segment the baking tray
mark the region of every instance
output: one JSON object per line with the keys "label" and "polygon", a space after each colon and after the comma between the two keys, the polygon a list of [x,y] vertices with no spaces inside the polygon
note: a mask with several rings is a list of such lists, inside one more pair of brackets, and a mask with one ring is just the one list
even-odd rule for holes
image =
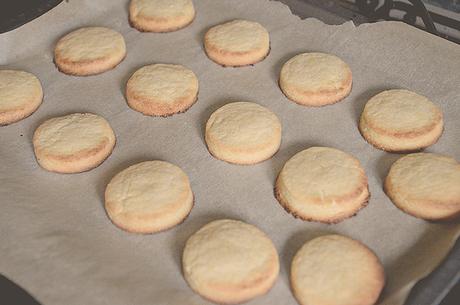
{"label": "baking tray", "polygon": [[0,34],[13,30],[42,15],[62,2],[64,0],[43,0],[39,1],[33,0],[15,0],[13,1],[4,1],[0,5]]}
{"label": "baking tray", "polygon": [[[408,304],[419,305],[432,304],[436,304],[437,300],[444,294],[445,290],[455,279],[456,274],[458,274],[459,267],[458,254],[458,244],[456,246],[442,265],[426,279],[424,281],[420,282],[416,289],[412,292],[410,299],[408,300]],[[46,41],[47,49],[44,57],[50,57],[46,55],[49,51],[49,47],[53,42]],[[294,7],[295,3],[291,3],[291,7],[299,14],[299,8]],[[52,40],[59,36],[55,33],[49,36],[54,37]],[[321,19],[321,16],[314,16],[320,19]],[[49,60],[52,58],[46,58],[43,60]],[[425,284],[430,281],[432,281],[432,283]],[[285,2],[290,2],[286,0]],[[30,120],[35,120],[31,118]],[[435,277],[438,278],[431,279]]]}

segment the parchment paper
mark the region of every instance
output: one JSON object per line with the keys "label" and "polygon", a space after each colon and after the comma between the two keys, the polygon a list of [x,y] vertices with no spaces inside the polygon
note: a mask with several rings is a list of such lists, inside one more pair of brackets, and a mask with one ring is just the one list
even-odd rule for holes
{"label": "parchment paper", "polygon": [[[453,245],[460,230],[460,223],[430,223],[404,214],[391,203],[382,190],[382,182],[391,164],[400,156],[375,149],[364,141],[357,130],[357,120],[365,102],[382,89],[407,88],[425,95],[441,106],[445,117],[445,131],[439,142],[427,150],[460,158],[460,47],[401,23],[385,22],[356,27],[350,22],[333,27],[314,19],[300,20],[279,2],[260,0],[195,0],[197,16],[192,25],[178,32],[165,34],[141,33],[129,27],[127,16],[128,1],[66,1],[49,13],[19,29],[0,36],[0,68],[24,69],[37,75],[43,83],[45,98],[37,112],[24,121],[0,128],[0,272],[22,286],[45,305],[78,304],[140,305],[147,304],[209,304],[188,287],[182,276],[180,259],[185,240],[201,226],[214,219],[235,218],[256,225],[269,235],[280,252],[281,274],[272,291],[248,304],[296,304],[289,288],[288,271],[293,255],[305,241],[323,234],[337,232],[361,240],[375,251],[383,262],[387,275],[387,284],[378,304],[398,305],[403,303],[412,286],[436,267]],[[372,196],[369,205],[356,216],[337,225],[325,225],[297,220],[283,210],[273,196],[274,180],[281,167],[294,153],[313,145],[332,146],[352,154],[361,161],[368,174]],[[103,193],[108,182],[117,172],[137,162],[160,158],[179,165],[189,175],[197,203],[184,224],[163,233],[148,235],[129,234],[116,228],[108,219],[103,208]],[[34,158],[31,141],[35,128],[47,118],[77,111],[86,111],[100,114],[109,120],[117,135],[117,145],[112,155],[99,167],[86,173],[67,175],[54,174],[40,168]],[[283,137],[280,151],[270,160],[254,166],[236,166],[211,158],[203,139],[204,124],[211,113],[223,104],[240,99],[256,102],[268,107],[280,117],[283,125]],[[294,54],[307,51],[318,51],[336,54],[349,63],[353,72],[354,82],[352,94],[343,102],[319,109],[302,107],[288,101],[276,85],[281,65]],[[155,118],[144,116],[130,109],[124,100],[124,87],[129,76],[142,65],[159,62],[182,64],[191,68],[200,80],[199,100],[188,112],[168,118]],[[71,77],[58,72],[52,62],[53,46],[62,35],[78,27],[91,25],[109,26],[122,33],[127,43],[127,58],[114,70],[97,76]],[[271,38],[271,53],[264,61],[252,67],[238,68],[222,68],[208,59],[202,49],[203,34],[210,26],[237,18],[255,20],[267,27]]]}

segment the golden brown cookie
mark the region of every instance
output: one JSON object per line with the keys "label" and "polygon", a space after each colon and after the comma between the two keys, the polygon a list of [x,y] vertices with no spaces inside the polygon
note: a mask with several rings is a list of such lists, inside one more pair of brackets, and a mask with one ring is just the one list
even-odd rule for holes
{"label": "golden brown cookie", "polygon": [[215,26],[208,30],[204,38],[204,44],[205,50],[209,58],[215,62],[223,66],[231,66],[236,67],[249,65],[257,63],[261,61],[268,55],[270,48],[270,44],[269,35],[267,31],[263,26],[256,22],[241,20],[235,20]]}
{"label": "golden brown cookie", "polygon": [[149,32],[169,32],[178,30],[187,26],[194,20],[195,14],[194,6],[192,0],[131,0],[129,8],[129,17],[131,25],[140,31]]}
{"label": "golden brown cookie", "polygon": [[196,75],[190,70],[180,65],[164,64],[153,64],[141,68],[135,72],[127,82],[126,91],[127,104],[133,109],[146,115],[157,116],[168,116],[188,110],[197,100],[199,85]]}
{"label": "golden brown cookie", "polygon": [[59,70],[64,73],[72,75],[83,76],[98,74],[109,70],[115,67],[123,60],[126,55],[126,48],[123,36],[119,33],[111,29],[102,27],[85,27],[74,31],[66,35],[59,40],[55,48],[54,56],[54,60]]}
{"label": "golden brown cookie", "polygon": [[405,212],[416,217],[431,220],[449,220],[460,216],[460,165],[455,159],[442,155],[431,153],[413,153],[405,156],[397,160],[391,167],[385,181],[385,190],[387,194],[396,206]]}
{"label": "golden brown cookie", "polygon": [[307,106],[322,106],[336,103],[348,96],[352,88],[352,74],[348,65],[342,60],[336,56],[323,53],[302,53],[288,60],[283,66],[280,74],[279,83],[281,89],[286,96],[291,100],[299,104]]}
{"label": "golden brown cookie", "polygon": [[356,214],[362,208],[366,206],[369,198],[368,183],[367,177],[358,160],[349,154],[336,149],[325,147],[312,147],[298,153],[288,160],[278,176],[275,187],[275,194],[281,205],[291,214],[304,220],[328,223],[337,223]]}
{"label": "golden brown cookie", "polygon": [[311,240],[304,244],[294,257],[291,266],[291,285],[294,294],[300,305],[372,305],[376,302],[385,283],[384,269],[377,256],[365,245],[353,239],[339,235],[326,235]]}
{"label": "golden brown cookie", "polygon": [[244,302],[266,293],[274,284],[279,272],[279,261],[277,252],[272,242],[264,233],[254,226],[235,220],[224,219],[211,222],[200,229],[187,240],[184,250],[182,260],[184,277],[192,289],[205,298],[217,303],[230,304],[236,304]]}
{"label": "golden brown cookie", "polygon": [[254,164],[269,159],[278,151],[281,141],[281,123],[275,114],[268,109],[258,104],[247,102],[234,102],[225,105],[214,112],[207,121],[205,133],[205,138],[208,148],[212,155],[219,159],[236,164]]}
{"label": "golden brown cookie", "polygon": [[16,70],[0,70],[0,125],[7,125],[21,120],[27,117],[37,110],[41,104],[43,99],[43,90],[40,82],[36,76],[27,72]]}
{"label": "golden brown cookie", "polygon": [[115,145],[116,140],[114,132],[108,122],[103,118],[97,115],[89,113],[76,113],[46,120],[36,130],[33,137],[33,143],[35,155],[38,162],[44,169],[55,172],[64,173],[76,173],[86,171],[94,168],[101,164],[111,153]]}
{"label": "golden brown cookie", "polygon": [[105,208],[109,217],[115,225],[126,231],[134,233],[153,233],[169,229],[182,222],[189,214],[193,206],[193,194],[188,177],[180,168],[170,163],[162,161],[145,161],[129,167],[116,175],[107,186],[105,193]]}
{"label": "golden brown cookie", "polygon": [[425,97],[411,91],[399,89],[394,89],[381,92],[370,99],[367,103],[363,111],[360,119],[359,128],[361,133],[367,142],[378,148],[386,151],[401,152],[418,150],[429,146],[437,142],[443,131],[443,117],[440,108],[434,104]]}

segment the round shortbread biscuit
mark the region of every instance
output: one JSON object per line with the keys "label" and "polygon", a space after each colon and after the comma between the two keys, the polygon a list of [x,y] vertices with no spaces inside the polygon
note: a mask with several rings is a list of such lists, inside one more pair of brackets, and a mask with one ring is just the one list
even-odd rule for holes
{"label": "round shortbread biscuit", "polygon": [[370,194],[368,190],[368,183],[366,174],[357,159],[346,153],[336,149],[325,147],[312,147],[298,153],[288,160],[278,176],[275,187],[275,195],[282,206],[295,217],[299,217],[304,220],[328,223],[336,223],[354,215],[367,204]]}
{"label": "round shortbread biscuit", "polygon": [[188,110],[197,100],[199,85],[196,75],[190,70],[180,65],[164,64],[153,64],[141,68],[134,73],[127,82],[126,91],[127,104],[133,109],[146,115],[157,116],[168,116]]}
{"label": "round shortbread biscuit", "polygon": [[86,171],[94,168],[101,164],[111,153],[115,145],[116,139],[114,132],[108,122],[100,116],[89,113],[76,113],[46,120],[36,130],[33,137],[33,145],[36,158],[41,167],[52,172],[67,173],[76,173]]}
{"label": "round shortbread biscuit", "polygon": [[56,65],[61,72],[72,75],[83,76],[98,74],[114,68],[123,60],[126,55],[126,48],[123,36],[119,33],[111,29],[102,27],[84,27],[69,33],[60,39],[55,47],[54,58]]}
{"label": "round shortbread biscuit", "polygon": [[339,235],[326,235],[311,240],[304,244],[296,254],[291,265],[291,284],[294,295],[301,305],[373,305],[377,300],[385,283],[384,269],[377,256],[367,246],[353,239]]}
{"label": "round shortbread biscuit", "polygon": [[16,70],[0,70],[0,125],[7,125],[21,120],[27,117],[37,110],[43,99],[43,92],[41,84],[37,77],[30,73]]}
{"label": "round shortbread biscuit", "polygon": [[108,185],[105,192],[105,208],[110,219],[118,227],[129,232],[147,234],[166,230],[182,222],[189,214],[193,206],[194,198],[188,177],[178,166],[162,161],[145,161],[129,167],[114,176]]}
{"label": "round shortbread biscuit", "polygon": [[270,44],[269,35],[266,29],[260,23],[243,20],[235,20],[215,26],[209,29],[205,35],[204,40],[204,48],[209,58],[215,62],[223,66],[233,66],[233,67],[250,65],[262,61],[268,54],[270,50]]}
{"label": "round shortbread biscuit", "polygon": [[192,289],[203,297],[217,303],[230,304],[237,304],[267,293],[274,284],[279,272],[279,259],[276,249],[270,239],[260,230],[254,226],[240,221],[224,219],[211,222],[201,228],[188,239],[185,246],[182,259],[184,277]]}
{"label": "round shortbread biscuit", "polygon": [[429,220],[449,220],[460,216],[460,165],[455,159],[442,155],[430,153],[413,153],[405,156],[397,160],[391,167],[385,181],[384,187],[387,194],[395,205],[405,212],[413,216]]}
{"label": "round shortbread biscuit", "polygon": [[443,131],[443,117],[440,108],[434,104],[425,97],[413,92],[406,90],[396,89],[381,92],[370,99],[365,106],[360,119],[359,126],[360,131],[365,140],[377,148],[387,151],[400,152],[418,150],[429,146],[435,143],[441,135]]}
{"label": "round shortbread biscuit", "polygon": [[336,103],[348,96],[352,88],[352,73],[348,65],[341,59],[333,55],[322,53],[302,53],[288,60],[283,66],[280,73],[279,85],[286,97],[298,104],[309,106],[322,106]]}
{"label": "round shortbread biscuit", "polygon": [[149,32],[169,32],[178,30],[187,26],[194,20],[195,14],[194,6],[192,0],[131,0],[129,8],[129,18],[131,25],[140,31]]}
{"label": "round shortbread biscuit", "polygon": [[275,114],[268,109],[255,103],[245,102],[233,102],[225,105],[214,112],[207,121],[205,133],[205,137],[206,143],[211,154],[218,159],[237,164],[254,164],[271,158],[278,150],[280,146],[282,129],[280,121]]}

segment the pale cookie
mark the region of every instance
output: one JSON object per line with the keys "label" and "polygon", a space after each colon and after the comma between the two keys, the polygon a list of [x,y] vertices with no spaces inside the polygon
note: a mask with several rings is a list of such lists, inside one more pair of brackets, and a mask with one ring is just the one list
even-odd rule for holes
{"label": "pale cookie", "polygon": [[299,217],[304,220],[328,223],[336,223],[354,215],[367,204],[369,198],[368,183],[367,177],[358,160],[349,154],[336,149],[325,147],[312,147],[298,153],[288,160],[278,176],[275,187],[275,195],[282,206],[295,217]]}
{"label": "pale cookie", "polygon": [[254,164],[271,158],[278,150],[280,146],[282,129],[280,121],[275,114],[268,109],[255,103],[245,102],[233,102],[225,105],[214,112],[207,121],[205,133],[205,137],[206,143],[211,154],[217,158],[231,163],[240,164]]}
{"label": "pale cookie", "polygon": [[352,88],[352,73],[348,65],[341,59],[333,55],[322,53],[302,53],[288,60],[283,66],[280,74],[279,83],[281,89],[286,96],[288,98],[296,103],[307,106],[322,106],[338,102],[348,96]]}
{"label": "pale cookie", "polygon": [[7,125],[22,120],[35,112],[42,102],[43,98],[43,93],[41,84],[37,77],[30,73],[16,70],[0,70],[0,125]]}
{"label": "pale cookie", "polygon": [[134,73],[127,82],[126,91],[127,104],[133,109],[146,115],[157,116],[168,116],[188,110],[197,100],[199,85],[196,75],[190,70],[180,65],[164,64],[153,64],[141,68]]}
{"label": "pale cookie", "polygon": [[440,108],[434,104],[425,97],[413,92],[406,90],[395,89],[381,92],[370,99],[365,106],[360,119],[359,126],[360,131],[367,142],[378,148],[386,151],[399,152],[418,150],[429,146],[435,143],[441,135],[443,131],[443,117]]}
{"label": "pale cookie", "polygon": [[204,40],[205,51],[210,59],[219,64],[225,66],[244,66],[254,64],[263,60],[268,54],[270,50],[270,44],[269,35],[266,29],[260,23],[243,20],[236,20],[215,26],[209,29],[205,35]]}
{"label": "pale cookie", "polygon": [[449,220],[460,216],[460,165],[455,159],[442,155],[430,153],[413,153],[405,156],[399,159],[392,165],[386,178],[384,187],[387,194],[395,205],[405,212],[413,216],[429,220]]}
{"label": "pale cookie", "polygon": [[97,115],[89,113],[76,113],[46,120],[36,130],[33,137],[33,145],[36,158],[41,167],[52,172],[67,173],[76,173],[86,171],[94,168],[101,164],[111,153],[115,145],[116,140],[114,132],[108,122],[103,118]]}
{"label": "pale cookie", "polygon": [[271,241],[264,233],[254,226],[240,221],[224,219],[211,222],[201,228],[188,239],[184,248],[182,260],[184,277],[192,289],[203,297],[219,304],[235,304],[244,302],[268,292],[275,282],[279,272],[279,259],[276,249]]}
{"label": "pale cookie", "polygon": [[378,258],[367,246],[353,239],[339,235],[327,235],[310,240],[302,246],[293,259],[291,266],[291,284],[294,295],[301,305],[370,305],[375,304],[385,283],[384,269]]}
{"label": "pale cookie", "polygon": [[129,18],[131,25],[140,31],[149,32],[169,32],[178,30],[187,26],[194,20],[195,14],[194,6],[192,0],[131,0],[129,8]]}
{"label": "pale cookie", "polygon": [[55,63],[61,72],[72,75],[83,76],[98,74],[114,68],[123,60],[126,55],[126,48],[123,36],[119,33],[111,29],[102,27],[85,27],[74,31],[66,35],[59,40],[55,48],[54,57]]}
{"label": "pale cookie", "polygon": [[129,232],[146,234],[166,230],[182,222],[189,214],[193,206],[194,198],[188,177],[180,168],[170,163],[162,161],[146,161],[129,167],[116,175],[107,186],[105,193],[105,208],[110,219],[118,227]]}

